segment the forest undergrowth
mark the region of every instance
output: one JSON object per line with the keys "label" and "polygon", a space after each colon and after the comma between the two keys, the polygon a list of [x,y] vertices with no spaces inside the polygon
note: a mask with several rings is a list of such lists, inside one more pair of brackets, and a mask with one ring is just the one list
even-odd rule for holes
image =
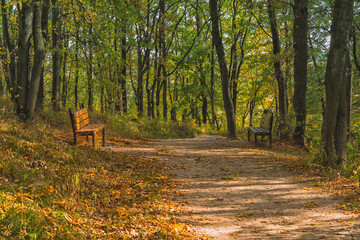
{"label": "forest undergrowth", "polygon": [[[171,197],[176,195],[176,187],[179,183],[171,179],[163,166],[155,158],[151,159],[139,156],[115,153],[98,147],[94,149],[83,137],[77,146],[72,145],[72,134],[69,117],[66,111],[55,112],[49,111],[41,115],[31,123],[21,122],[16,117],[9,102],[0,102],[0,239],[177,239],[202,239],[188,226],[179,222],[175,214],[184,211]],[[314,189],[320,188],[347,198],[340,208],[359,214],[360,199],[359,194],[359,184],[357,175],[316,165],[316,157],[310,153],[276,139],[278,163],[306,179],[312,179]],[[175,138],[192,137],[202,132],[194,124],[166,123],[134,119],[110,118],[93,112],[90,117],[92,121],[105,123],[107,131],[107,145],[126,144],[147,138]],[[281,154],[289,151],[302,153],[303,157],[288,158],[289,154]]]}
{"label": "forest undergrowth", "polygon": [[[343,204],[338,205],[337,207],[355,214],[360,214],[360,193],[359,174],[356,169],[359,169],[357,164],[355,167],[355,156],[352,157],[353,164],[345,168],[333,169],[329,166],[327,166],[323,163],[319,152],[311,148],[305,149],[295,145],[291,144],[287,141],[276,140],[278,154],[276,159],[282,167],[289,170],[304,180],[312,183],[311,189],[325,191],[340,197],[344,199]],[[289,157],[290,155],[285,155],[281,152],[293,152],[293,157]]]}
{"label": "forest undergrowth", "polygon": [[[199,239],[189,227],[178,222],[175,213],[182,210],[170,198],[174,193],[177,182],[173,181],[166,173],[164,167],[154,159],[145,159],[140,156],[132,156],[115,153],[98,148],[94,149],[83,138],[77,146],[72,145],[72,134],[68,112],[49,112],[37,119],[32,124],[19,122],[8,105],[3,103],[0,109],[0,239]],[[116,144],[119,138],[112,137],[121,130],[116,130],[108,121],[108,130],[109,135],[107,144]],[[94,120],[107,121],[104,117],[92,116]],[[129,132],[124,135],[129,137]]]}

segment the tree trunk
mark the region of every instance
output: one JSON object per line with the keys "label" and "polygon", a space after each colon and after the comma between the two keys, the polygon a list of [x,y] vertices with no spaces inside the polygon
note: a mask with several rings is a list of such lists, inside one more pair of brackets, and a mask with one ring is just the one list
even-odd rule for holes
{"label": "tree trunk", "polygon": [[344,81],[341,87],[341,91],[340,96],[338,112],[337,118],[335,138],[335,149],[339,158],[338,161],[339,164],[342,163],[343,167],[346,167],[347,162],[346,159],[346,147],[350,125],[351,91],[352,77],[352,73],[350,57],[349,51],[347,51],[345,76]]}
{"label": "tree trunk", "polygon": [[211,83],[210,90],[211,109],[212,118],[211,119],[212,125],[217,127],[218,130],[218,128],[216,115],[215,108],[215,65],[214,46],[212,43],[211,56],[211,80],[210,85]]}
{"label": "tree trunk", "polygon": [[26,106],[27,118],[31,121],[34,117],[35,109],[38,91],[40,83],[40,80],[45,58],[45,49],[41,26],[42,6],[41,1],[35,1],[34,7],[33,28],[34,50],[35,51],[33,68],[32,69],[31,78],[28,91],[27,98]]}
{"label": "tree trunk", "polygon": [[348,51],[347,57],[347,61],[346,66],[347,64],[347,69],[345,77],[346,83],[346,99],[345,97],[347,113],[346,119],[347,121],[346,129],[347,127],[347,139],[348,141],[351,135],[351,119],[352,113],[351,115],[352,107],[352,86],[353,82],[352,65],[350,55],[350,51]]}
{"label": "tree trunk", "polygon": [[[48,23],[50,7],[50,0],[45,0],[42,7],[42,18],[41,22],[42,32],[45,43],[45,45],[48,40]],[[44,91],[44,67],[43,67],[40,80],[40,84],[37,98],[36,107],[36,111],[40,111],[44,109],[45,94]]]}
{"label": "tree trunk", "polygon": [[307,30],[308,0],[296,0],[293,6],[294,17],[293,36],[295,57],[294,58],[294,109],[296,117],[296,124],[293,137],[295,142],[300,145],[304,147],[305,141],[306,111],[306,100],[307,78],[307,62],[308,58],[307,49]]}
{"label": "tree trunk", "polygon": [[[88,60],[89,62],[87,74],[88,86],[88,106],[89,110],[93,110],[93,102],[94,104],[93,95],[93,54],[92,47],[89,47],[89,58]],[[91,35],[92,33],[92,28],[91,26],[90,33]]]}
{"label": "tree trunk", "polygon": [[122,66],[121,73],[121,86],[122,106],[122,110],[124,114],[127,114],[128,109],[127,108],[127,98],[126,79],[127,70],[126,65],[127,52],[126,47],[126,21],[124,17],[122,20],[122,33],[123,35],[121,39],[122,46],[121,47]]}
{"label": "tree trunk", "polygon": [[270,22],[272,37],[273,48],[274,62],[275,75],[278,85],[278,91],[279,113],[280,117],[279,122],[279,126],[280,136],[283,138],[287,138],[286,119],[287,114],[288,110],[287,93],[287,86],[285,77],[280,57],[281,50],[279,34],[277,24],[274,6],[272,4],[272,0],[268,0],[268,14]]}
{"label": "tree trunk", "polygon": [[17,69],[16,94],[17,112],[20,118],[25,120],[28,117],[26,111],[26,103],[28,90],[29,80],[29,74],[30,52],[29,54],[31,44],[30,41],[32,29],[33,21],[33,3],[29,2],[23,3],[20,13],[19,20],[20,20],[19,27],[18,52]]}
{"label": "tree trunk", "polygon": [[67,50],[69,47],[69,37],[67,33],[64,39],[64,45],[65,51],[63,55],[62,66],[63,77],[61,83],[62,81],[63,86],[62,95],[62,105],[65,109],[67,102],[68,92],[68,79],[71,79],[70,78],[71,72],[69,73],[69,77],[67,80],[66,74],[67,66],[68,50]]}
{"label": "tree trunk", "polygon": [[53,68],[52,81],[52,106],[53,110],[58,111],[60,108],[60,83],[61,85],[60,68],[61,64],[60,63],[60,46],[61,30],[60,9],[59,5],[58,0],[51,0],[52,2],[52,45],[53,51],[52,55],[53,65],[52,63]]}
{"label": "tree trunk", "polygon": [[[156,116],[159,117],[160,117],[160,109],[159,111],[160,103],[160,97],[161,89],[162,85],[160,80],[161,74],[161,62],[160,64],[161,59],[159,59],[159,63],[157,67],[156,69],[155,67],[156,75],[154,79],[156,86],[156,93],[155,97],[156,103]],[[158,49],[159,53],[161,50],[160,44],[158,43],[159,44],[158,47],[159,51]],[[161,56],[160,52],[159,54],[159,58]],[[157,41],[160,42],[160,41],[161,40]]]}
{"label": "tree trunk", "polygon": [[160,0],[159,4],[161,24],[159,31],[159,40],[161,56],[160,65],[159,67],[162,73],[161,78],[161,82],[163,93],[162,97],[163,109],[163,115],[164,121],[167,121],[167,114],[168,110],[167,101],[167,74],[166,67],[165,63],[167,54],[166,50],[165,39],[165,0]]}
{"label": "tree trunk", "polygon": [[75,77],[74,94],[74,107],[76,110],[79,104],[78,99],[78,91],[79,73],[79,38],[78,40],[79,32],[79,27],[77,22],[75,22],[76,31],[75,48]]}
{"label": "tree trunk", "polygon": [[[117,58],[116,60],[114,78],[115,83],[114,90],[115,108],[115,110],[114,108],[116,114],[121,114],[121,86],[120,88],[122,79],[121,74],[121,69],[119,65]],[[114,38],[114,51],[117,55],[118,49],[117,44],[118,46],[117,35],[118,31],[117,28],[118,28],[115,23]],[[116,21],[117,22],[118,22],[117,18]]]}
{"label": "tree trunk", "polygon": [[[206,79],[203,68],[203,63],[204,59],[202,58],[198,58],[199,69],[200,77],[200,82],[201,90],[200,94],[202,103],[202,123],[205,124],[207,123],[207,115],[208,101],[205,89],[206,89],[207,85],[206,84]],[[201,31],[199,9],[199,0],[196,0],[195,10],[196,16],[196,25],[197,35],[200,36]]]}
{"label": "tree trunk", "polygon": [[233,103],[231,97],[229,80],[228,75],[228,70],[226,61],[224,48],[220,34],[219,29],[219,15],[217,5],[217,0],[209,0],[209,4],[212,26],[212,32],[213,40],[216,50],[218,58],[218,62],[220,67],[221,78],[223,99],[227,122],[228,137],[232,138],[236,138],[236,128],[235,115]]}
{"label": "tree trunk", "polygon": [[141,116],[143,115],[143,109],[144,111],[143,104],[143,85],[144,67],[145,61],[143,57],[142,50],[141,42],[141,38],[140,36],[142,31],[140,29],[139,31],[138,47],[137,51],[138,55],[138,68],[137,89],[136,94],[138,110],[138,115]]}
{"label": "tree trunk", "polygon": [[331,29],[331,37],[330,48],[328,57],[325,77],[326,99],[325,117],[322,128],[323,156],[323,159],[329,163],[332,167],[336,167],[340,162],[345,161],[343,152],[337,151],[341,148],[340,144],[343,144],[343,138],[337,139],[340,134],[335,134],[340,131],[343,132],[344,128],[348,124],[343,124],[343,113],[339,112],[339,108],[344,106],[340,102],[346,97],[343,96],[345,87],[346,55],[346,51],[348,50],[350,30],[352,22],[354,0],[335,0],[335,4],[333,8],[333,19]]}
{"label": "tree trunk", "polygon": [[2,12],[2,25],[4,41],[5,41],[8,51],[10,55],[9,68],[9,85],[8,87],[10,91],[11,97],[14,101],[15,100],[16,90],[16,66],[15,49],[15,45],[13,40],[11,37],[10,33],[10,29],[8,13],[8,9],[6,8],[6,4],[5,0],[1,0]]}

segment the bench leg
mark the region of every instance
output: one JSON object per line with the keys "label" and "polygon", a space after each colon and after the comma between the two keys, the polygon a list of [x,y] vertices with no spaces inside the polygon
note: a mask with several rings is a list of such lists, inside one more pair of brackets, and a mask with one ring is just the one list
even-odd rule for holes
{"label": "bench leg", "polygon": [[86,137],[87,142],[89,142],[89,138],[87,134]]}
{"label": "bench leg", "polygon": [[248,141],[250,141],[250,131],[248,129]]}
{"label": "bench leg", "polygon": [[93,146],[95,149],[95,134],[96,136],[95,131],[93,134],[92,132],[92,138]]}
{"label": "bench leg", "polygon": [[103,147],[105,147],[105,127],[103,130]]}
{"label": "bench leg", "polygon": [[258,135],[254,134],[255,140],[255,144],[257,144],[257,136]]}
{"label": "bench leg", "polygon": [[75,131],[74,133],[74,145],[78,144],[77,143],[77,137]]}

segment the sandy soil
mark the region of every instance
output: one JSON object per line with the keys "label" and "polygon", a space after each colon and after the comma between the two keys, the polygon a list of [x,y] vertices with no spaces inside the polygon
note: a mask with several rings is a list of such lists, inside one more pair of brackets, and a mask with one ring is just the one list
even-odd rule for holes
{"label": "sandy soil", "polygon": [[276,146],[272,149],[265,146],[256,147],[253,142],[248,142],[240,140],[232,140],[216,136],[203,135],[192,139],[174,139],[125,144],[111,150],[151,157],[156,157],[167,165],[174,178],[181,181],[180,193],[177,200],[188,210],[179,216],[180,220],[193,226],[196,231],[213,239],[225,240],[240,239],[360,239],[360,219],[358,215],[340,208],[342,199],[330,195],[314,187],[313,183],[298,177],[281,167],[277,159],[285,157],[294,158],[291,154],[281,153],[276,150]]}

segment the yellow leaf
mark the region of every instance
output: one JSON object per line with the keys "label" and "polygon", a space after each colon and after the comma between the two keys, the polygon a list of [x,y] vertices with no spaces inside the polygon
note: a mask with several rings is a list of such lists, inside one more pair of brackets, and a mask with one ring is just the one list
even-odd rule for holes
{"label": "yellow leaf", "polygon": [[248,213],[246,214],[237,214],[236,217],[239,218],[249,218],[254,214]]}

